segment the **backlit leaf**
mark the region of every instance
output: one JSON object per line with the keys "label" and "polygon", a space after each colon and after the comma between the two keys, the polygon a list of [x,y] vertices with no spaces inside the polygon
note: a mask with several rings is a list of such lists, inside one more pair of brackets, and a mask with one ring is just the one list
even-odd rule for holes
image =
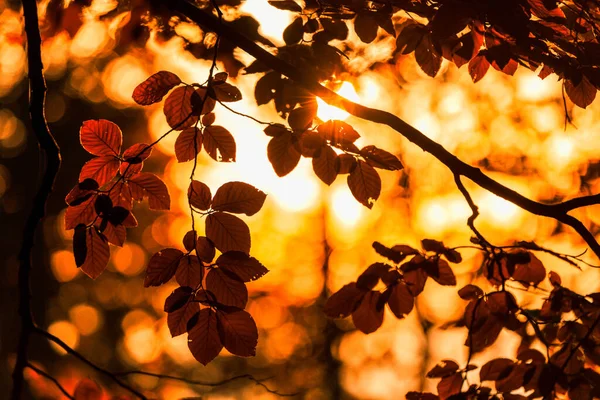
{"label": "backlit leaf", "polygon": [[360,150],[361,157],[363,156],[368,164],[374,167],[393,171],[397,170],[401,170],[403,166],[399,159],[394,155],[386,151],[371,145],[364,147]]}
{"label": "backlit leaf", "polygon": [[216,161],[225,162],[235,162],[236,158],[236,145],[235,140],[229,131],[221,126],[215,125],[210,125],[212,126],[205,127],[203,133],[204,147],[209,156]]}
{"label": "backlit leaf", "polygon": [[217,324],[220,338],[226,349],[233,354],[239,356],[246,357],[255,355],[258,338],[258,333],[256,325],[250,314],[242,310],[229,313],[219,310],[217,313]]}
{"label": "backlit leaf", "polygon": [[366,334],[374,332],[380,327],[383,321],[384,313],[384,309],[378,305],[381,294],[377,291],[369,291],[364,297],[356,310],[352,312],[352,320],[357,329]]}
{"label": "backlit leaf", "polygon": [[390,309],[394,314],[398,318],[403,318],[413,310],[414,304],[414,298],[411,293],[410,293],[406,284],[402,282],[398,282],[393,288],[390,296],[387,302]]}
{"label": "backlit leaf", "polygon": [[139,194],[142,193],[144,197],[148,197],[149,204],[149,208],[155,210],[170,210],[170,196],[167,188],[164,182],[157,176],[150,173],[143,172],[134,176],[129,179],[129,185],[135,198],[139,198]]}
{"label": "backlit leaf", "polygon": [[441,400],[447,399],[453,395],[460,393],[463,383],[463,376],[459,373],[455,373],[455,374],[445,377],[438,383],[437,387],[439,396]]}
{"label": "backlit leaf", "polygon": [[73,394],[74,400],[101,400],[103,397],[103,392],[99,385],[90,379],[86,378],[79,381],[75,389]]}
{"label": "backlit leaf", "polygon": [[291,0],[269,0],[268,3],[272,6],[282,10],[292,11],[295,12],[301,12],[302,10],[301,6],[296,3],[295,1]]}
{"label": "backlit leaf", "polygon": [[358,13],[354,21],[354,29],[356,33],[363,43],[371,43],[377,37],[378,25],[377,21],[374,15],[370,12],[362,12]]}
{"label": "backlit leaf", "polygon": [[528,263],[524,264],[517,264],[514,272],[512,275],[513,279],[520,282],[526,286],[532,285],[536,286],[544,280],[546,276],[546,270],[544,266],[540,260],[533,254],[529,253],[530,259]]}
{"label": "backlit leaf", "polygon": [[242,100],[242,94],[238,88],[228,83],[222,82],[224,83],[216,84],[211,87],[217,100],[221,102],[234,102]]}
{"label": "backlit leaf", "polygon": [[196,324],[189,330],[188,341],[188,347],[195,359],[204,365],[206,365],[218,355],[223,347],[219,334],[217,323],[217,317],[215,312],[211,309],[207,308],[200,311],[198,317]]}
{"label": "backlit leaf", "polygon": [[229,251],[219,256],[215,263],[222,269],[234,274],[236,276],[243,282],[249,282],[257,279],[265,275],[269,270],[261,264],[256,258],[252,257],[245,253],[237,251]]}
{"label": "backlit leaf", "polygon": [[196,288],[200,285],[204,268],[200,263],[196,255],[188,255],[181,258],[177,269],[175,274],[176,280],[181,286],[188,286],[192,288]]}
{"label": "backlit leaf", "polygon": [[329,297],[324,307],[324,311],[327,316],[331,318],[343,318],[348,316],[353,312],[354,312],[367,292],[359,289],[356,285],[356,281],[346,285]]}
{"label": "backlit leaf", "polygon": [[217,249],[224,253],[228,251],[241,251],[245,253],[249,253],[251,244],[250,231],[245,222],[233,215],[221,212],[216,212],[209,215],[206,219],[206,235],[214,244]]}
{"label": "backlit leaf", "polygon": [[108,264],[110,253],[108,242],[102,233],[99,233],[95,227],[91,227],[86,232],[86,257],[85,261],[80,267],[83,272],[91,278],[95,279],[103,273]]}
{"label": "backlit leaf", "polygon": [[430,35],[425,35],[420,42],[415,51],[415,58],[418,64],[425,73],[431,77],[435,77],[440,69],[442,61],[442,57],[438,53],[434,47]]}
{"label": "backlit leaf", "polygon": [[321,150],[319,156],[312,159],[312,163],[313,169],[315,173],[325,184],[330,185],[334,182],[337,176],[336,164],[336,160],[337,156],[335,151],[329,146],[324,146]]}
{"label": "backlit leaf", "polygon": [[303,22],[301,17],[297,17],[283,30],[283,38],[286,44],[287,45],[291,45],[296,44],[302,40],[304,31],[303,30]]}
{"label": "backlit leaf", "polygon": [[195,88],[191,86],[181,86],[172,91],[167,98],[164,104],[163,111],[168,123],[171,128],[178,130],[182,130],[195,124],[198,119],[198,116],[192,114],[192,97],[197,98],[200,96],[195,92]]}
{"label": "backlit leaf", "polygon": [[568,96],[574,104],[582,108],[586,108],[595,100],[597,89],[589,81],[584,75],[580,82],[576,85],[570,80],[565,80],[565,90]]}
{"label": "backlit leaf", "polygon": [[203,236],[198,237],[196,245],[196,252],[198,256],[204,262],[208,263],[212,261],[215,255],[215,247],[213,243],[207,238]]}
{"label": "backlit leaf", "polygon": [[469,62],[468,69],[470,75],[474,83],[475,83],[482,79],[485,75],[490,67],[490,64],[484,55],[477,55]]}
{"label": "backlit leaf", "polygon": [[338,120],[330,120],[316,127],[318,131],[324,138],[324,139],[329,141],[332,145],[342,147],[345,145],[353,143],[361,137],[354,128],[346,122]]}
{"label": "backlit leaf", "polygon": [[154,254],[149,261],[144,282],[145,287],[162,285],[170,280],[175,274],[180,261],[183,256],[183,252],[177,249],[171,248],[166,248]]}
{"label": "backlit leaf", "polygon": [[348,177],[348,185],[354,197],[362,204],[368,208],[371,209],[374,203],[379,197],[381,190],[381,180],[375,169],[361,160],[359,160],[355,169],[350,174]]}
{"label": "backlit leaf", "polygon": [[188,188],[188,199],[190,204],[194,207],[200,210],[204,211],[210,209],[211,199],[212,195],[210,189],[207,185],[202,182],[193,179]]}
{"label": "backlit leaf", "polygon": [[197,116],[200,115],[205,115],[213,111],[216,104],[216,100],[208,94],[206,87],[201,87],[196,89],[195,93],[191,95],[192,113]]}
{"label": "backlit leaf", "polygon": [[246,286],[244,283],[219,268],[213,268],[208,273],[206,279],[206,289],[214,294],[218,302],[227,306],[236,307],[242,309],[245,307],[248,300],[248,294]]}
{"label": "backlit leaf", "polygon": [[178,310],[188,303],[188,302],[193,296],[193,289],[190,287],[184,286],[176,289],[165,299],[164,312],[170,313]]}
{"label": "backlit leaf", "polygon": [[84,122],[79,131],[79,139],[83,147],[87,152],[97,156],[118,156],[121,151],[121,144],[123,141],[123,135],[120,128],[114,123],[103,119],[99,120],[89,120]]}
{"label": "backlit leaf", "polygon": [[182,131],[177,138],[175,142],[175,154],[178,162],[186,162],[194,159],[201,150],[202,146],[202,135],[198,128],[194,127],[189,127]]}
{"label": "backlit leaf", "polygon": [[233,213],[242,213],[251,216],[257,213],[262,207],[266,198],[266,194],[253,186],[243,182],[227,182],[220,187],[215,194],[212,203],[212,209],[219,211],[225,211]]}
{"label": "backlit leaf", "polygon": [[91,223],[95,218],[96,214],[94,206],[97,195],[94,194],[89,198],[80,204],[75,206],[69,206],[66,211],[65,216],[65,230],[74,229],[77,225],[82,224],[87,225]]}
{"label": "backlit leaf", "polygon": [[292,136],[290,132],[284,132],[284,133],[270,140],[267,149],[268,158],[272,165],[276,173],[280,178],[290,173],[298,164],[301,157],[300,153],[293,144],[292,140]]}
{"label": "backlit leaf", "polygon": [[148,78],[137,86],[134,90],[132,97],[135,102],[141,105],[148,105],[159,102],[172,88],[180,84],[181,82],[180,78],[172,72],[166,71],[159,71]]}
{"label": "backlit leaf", "polygon": [[459,370],[459,365],[455,361],[451,360],[443,360],[440,362],[429,371],[426,373],[427,378],[441,378],[453,375]]}
{"label": "backlit leaf", "polygon": [[100,187],[102,186],[114,178],[120,166],[120,161],[113,156],[103,156],[101,157],[95,157],[85,163],[81,170],[79,177],[80,182],[86,179],[92,179],[98,183]]}
{"label": "backlit leaf", "polygon": [[188,321],[200,310],[199,303],[191,301],[192,299],[188,297],[188,301],[179,308],[175,310],[168,313],[167,320],[167,325],[169,329],[171,336],[175,337],[180,335],[186,333]]}

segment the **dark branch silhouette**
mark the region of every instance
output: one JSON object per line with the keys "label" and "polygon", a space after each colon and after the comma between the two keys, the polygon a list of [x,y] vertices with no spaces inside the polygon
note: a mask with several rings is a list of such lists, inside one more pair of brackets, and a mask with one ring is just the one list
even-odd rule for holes
{"label": "dark branch silhouette", "polygon": [[40,375],[51,381],[68,399],[74,400],[76,398],[70,394],[60,383],[56,378],[44,371],[38,368],[32,364],[27,362],[26,367],[34,371]]}

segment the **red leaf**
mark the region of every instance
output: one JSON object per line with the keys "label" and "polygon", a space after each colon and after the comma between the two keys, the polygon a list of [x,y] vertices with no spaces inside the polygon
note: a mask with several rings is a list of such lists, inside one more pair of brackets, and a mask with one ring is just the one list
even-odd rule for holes
{"label": "red leaf", "polygon": [[226,313],[220,310],[217,313],[217,324],[220,338],[226,349],[234,355],[245,357],[255,355],[256,347],[258,339],[258,333],[256,325],[250,314],[242,310],[230,313]]}
{"label": "red leaf", "polygon": [[204,127],[203,135],[204,143],[204,147],[209,156],[215,160],[221,162],[235,162],[236,158],[236,144],[234,138],[229,131],[221,126],[215,125]]}
{"label": "red leaf", "polygon": [[374,203],[379,197],[381,190],[381,180],[375,169],[363,161],[359,160],[355,169],[350,174],[348,177],[348,185],[355,198],[362,204],[368,208],[371,209]]}
{"label": "red leaf", "polygon": [[458,295],[464,300],[470,300],[477,299],[483,296],[484,294],[483,290],[477,286],[476,285],[468,284],[462,288],[458,291]]}
{"label": "red leaf", "polygon": [[397,170],[401,170],[403,166],[399,159],[394,155],[384,150],[378,148],[374,146],[370,145],[370,146],[363,147],[360,151],[361,156],[363,156],[368,164],[374,167],[393,171]]}
{"label": "red leaf", "polygon": [[102,157],[95,157],[85,163],[81,170],[79,177],[80,183],[86,179],[94,179],[99,185],[101,187],[115,177],[120,165],[120,161],[113,156],[104,156]]}
{"label": "red leaf", "polygon": [[331,318],[343,318],[348,316],[356,310],[366,293],[368,293],[357,288],[355,281],[346,285],[328,298],[324,308],[324,313]]}
{"label": "red leaf", "polygon": [[196,252],[198,256],[204,262],[208,263],[212,261],[215,255],[215,247],[213,243],[208,238],[201,236],[203,237],[198,237],[196,245]]}
{"label": "red leaf", "polygon": [[206,365],[218,355],[223,347],[219,334],[217,319],[216,313],[211,308],[200,310],[197,323],[190,329],[188,337],[188,346],[194,358],[204,365]]}
{"label": "red leaf", "polygon": [[177,138],[175,144],[175,154],[178,162],[186,162],[194,159],[201,150],[202,146],[202,135],[198,128],[194,127],[189,127],[181,132]]}
{"label": "red leaf", "polygon": [[74,186],[65,198],[65,201],[68,205],[73,206],[80,204],[89,198],[99,187],[98,183],[91,179],[87,179]]}
{"label": "red leaf", "polygon": [[82,224],[87,225],[91,223],[94,219],[96,215],[94,205],[97,195],[94,194],[89,198],[80,204],[76,206],[69,206],[66,211],[65,216],[65,230],[74,229],[77,225]]}
{"label": "red leaf", "polygon": [[594,100],[596,96],[596,89],[589,81],[584,75],[578,85],[574,85],[571,80],[565,80],[565,90],[567,94],[573,103],[582,108],[587,108]]}
{"label": "red leaf", "polygon": [[221,212],[216,212],[209,215],[206,219],[206,235],[214,244],[217,249],[224,253],[228,251],[240,251],[245,253],[249,253],[251,244],[250,231],[245,222],[233,215]]}
{"label": "red leaf", "polygon": [[180,78],[176,75],[167,71],[159,71],[148,78],[137,86],[134,90],[132,97],[135,102],[141,105],[148,105],[159,102],[172,88],[180,84],[181,82]]}
{"label": "red leaf", "polygon": [[170,210],[170,196],[167,188],[164,182],[156,175],[149,173],[142,172],[134,176],[129,179],[129,184],[134,198],[139,199],[141,193],[144,197],[148,197],[149,204],[149,208],[155,210]]}
{"label": "red leaf", "polygon": [[346,122],[338,120],[330,120],[317,127],[317,131],[324,137],[324,139],[329,141],[332,145],[343,148],[349,144],[353,143],[361,137],[354,128]]}
{"label": "red leaf", "polygon": [[188,302],[193,296],[193,289],[190,287],[179,287],[172,292],[165,300],[164,309],[165,312],[170,313],[178,310],[188,303]]}
{"label": "red leaf", "polygon": [[90,379],[86,379],[80,380],[76,387],[73,394],[74,400],[101,400],[103,397],[103,392],[101,388],[95,382]]}
{"label": "red leaf", "polygon": [[272,6],[279,9],[284,10],[296,12],[300,12],[302,11],[302,7],[292,0],[269,0],[268,3]]}
{"label": "red leaf", "polygon": [[452,270],[449,266],[448,262],[440,258],[437,262],[431,261],[426,264],[426,271],[428,275],[441,285],[450,286],[456,286],[456,278]]}
{"label": "red leaf", "polygon": [[[109,243],[117,246],[122,247],[126,239],[126,227],[120,224],[118,225],[114,225],[110,222],[106,224],[106,225],[102,231],[103,235],[105,236]],[[99,229],[102,224],[98,222],[94,225]]]}
{"label": "red leaf", "polygon": [[245,253],[236,251],[229,251],[219,256],[215,263],[222,269],[232,273],[244,282],[248,282],[256,280],[265,275],[269,270],[261,264],[256,258],[252,257]]}
{"label": "red leaf", "polygon": [[398,282],[393,288],[390,296],[387,302],[391,310],[397,318],[401,319],[411,312],[414,306],[414,298],[408,289],[407,285],[402,282]]}
{"label": "red leaf", "polygon": [[490,67],[490,64],[484,55],[477,55],[469,62],[468,69],[470,75],[474,83],[475,83],[482,79],[485,75]]}
{"label": "red leaf", "polygon": [[552,9],[548,9],[545,5],[549,3],[542,0],[527,0],[527,2],[531,8],[532,13],[539,18],[545,19],[546,18],[565,18],[565,14],[560,8],[556,6],[556,7]]}
{"label": "red leaf", "polygon": [[89,120],[84,122],[80,130],[80,140],[84,149],[90,153],[97,156],[119,156],[122,142],[122,134],[120,129],[115,123],[102,119],[100,120]]}
{"label": "red leaf", "polygon": [[167,248],[158,252],[151,257],[146,272],[146,276],[144,282],[144,287],[155,286],[159,286],[169,281],[175,274],[180,261],[183,256],[183,252],[177,249],[171,248]]}
{"label": "red leaf", "polygon": [[300,152],[297,150],[292,141],[292,135],[288,130],[280,135],[270,140],[267,149],[268,158],[272,165],[276,173],[280,178],[288,174],[296,167],[300,160],[301,156]]}
{"label": "red leaf", "polygon": [[147,159],[151,155],[152,151],[152,147],[149,147],[149,145],[144,143],[136,143],[125,150],[122,157],[127,162],[133,164],[139,163]]}
{"label": "red leaf", "polygon": [[188,321],[199,311],[199,303],[191,301],[190,302],[190,298],[183,306],[179,308],[174,311],[168,313],[167,319],[167,323],[171,336],[175,337],[180,335],[186,333]]}
{"label": "red leaf", "polygon": [[432,77],[436,76],[441,66],[442,61],[442,57],[438,54],[434,47],[430,35],[425,35],[417,47],[415,51],[415,57],[417,62],[423,71],[428,75]]}
{"label": "red leaf", "polygon": [[119,206],[129,210],[131,210],[133,205],[133,199],[132,195],[131,190],[128,183],[124,180],[120,180],[113,186],[109,194],[114,207]]}
{"label": "red leaf", "polygon": [[195,288],[199,286],[202,279],[203,272],[204,268],[203,268],[195,255],[189,255],[181,258],[177,269],[175,277],[177,282],[182,286],[187,286],[193,288]]}
{"label": "red leaf", "polygon": [[245,307],[248,300],[248,294],[246,285],[242,282],[229,275],[226,271],[219,268],[213,268],[208,272],[206,280],[206,290],[212,292],[215,296],[218,302],[227,306],[236,307],[242,309]]}
{"label": "red leaf", "polygon": [[428,277],[427,273],[421,268],[418,268],[411,270],[404,273],[404,280],[407,284],[409,290],[415,297],[420,294],[423,290]]}
{"label": "red leaf", "polygon": [[193,179],[188,188],[188,200],[191,205],[196,208],[203,211],[208,210],[210,207],[212,195],[211,196],[210,188],[205,184],[201,182]]}
{"label": "red leaf", "polygon": [[170,127],[177,130],[182,130],[193,125],[197,122],[198,118],[197,116],[192,114],[192,95],[196,100],[198,96],[193,86],[183,86],[175,89],[166,99],[163,110]]}
{"label": "red leaf", "polygon": [[[195,94],[192,95],[192,110],[195,115],[205,115],[209,113],[214,110],[216,103],[215,99],[211,97],[207,94],[206,87],[201,87],[195,90]],[[202,105],[202,111],[199,110]]]}
{"label": "red leaf", "polygon": [[242,94],[238,88],[228,83],[222,82],[224,83],[215,84],[211,87],[214,92],[216,100],[223,102],[234,102],[238,101],[242,99]]}
{"label": "red leaf", "polygon": [[558,287],[561,286],[562,282],[561,278],[560,277],[556,272],[552,271],[549,274],[549,279],[551,283],[554,287]]}
{"label": "red leaf", "polygon": [[451,360],[443,360],[434,367],[426,374],[427,378],[442,378],[450,376],[455,374],[459,370],[459,365],[455,361]]}
{"label": "red leaf", "polygon": [[398,51],[402,54],[409,54],[414,51],[422,40],[427,31],[426,27],[421,24],[411,22],[406,26],[402,30],[399,34],[396,41],[396,47]]}
{"label": "red leaf", "polygon": [[219,211],[225,211],[233,213],[242,213],[251,216],[257,213],[262,207],[266,198],[266,194],[253,186],[243,182],[227,182],[220,187],[215,194],[212,203],[212,209]]}
{"label": "red leaf", "polygon": [[345,154],[345,153],[337,156],[335,163],[335,168],[338,174],[347,174],[351,173],[355,170],[358,163],[356,157],[350,154]]}
{"label": "red leaf", "polygon": [[86,257],[85,261],[80,267],[83,272],[91,278],[95,279],[102,274],[107,267],[110,255],[110,251],[108,243],[105,237],[100,233],[99,233],[95,227],[87,228],[86,237]]}
{"label": "red leaf", "polygon": [[480,371],[480,377],[481,381],[495,381],[502,378],[507,376],[510,371],[513,367],[514,363],[512,360],[504,358],[497,358],[490,361],[483,365]]}
{"label": "red leaf", "polygon": [[462,387],[463,381],[462,375],[459,372],[450,376],[442,378],[442,380],[438,383],[437,387],[439,396],[441,400],[444,400],[455,394],[460,393]]}
{"label": "red leaf", "polygon": [[203,126],[208,126],[212,125],[215,121],[216,119],[216,115],[212,112],[209,113],[204,115],[203,116],[201,122]]}
{"label": "red leaf", "polygon": [[384,308],[379,306],[379,299],[381,295],[379,291],[370,291],[365,295],[357,309],[352,314],[352,320],[357,329],[366,334],[374,332],[380,327],[383,321],[384,313]]}
{"label": "red leaf", "polygon": [[512,275],[513,279],[520,282],[526,286],[532,285],[536,286],[544,280],[546,276],[546,270],[544,266],[540,260],[533,254],[529,252],[530,261],[526,264],[517,264],[514,272]]}
{"label": "red leaf", "polygon": [[312,163],[313,169],[315,173],[325,184],[330,185],[334,182],[337,176],[336,161],[337,156],[335,151],[329,146],[324,146],[321,150],[319,156],[312,159]]}

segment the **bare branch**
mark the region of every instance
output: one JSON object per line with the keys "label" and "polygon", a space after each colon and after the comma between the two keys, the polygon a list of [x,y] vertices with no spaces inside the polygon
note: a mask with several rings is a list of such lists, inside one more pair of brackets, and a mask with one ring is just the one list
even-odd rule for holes
{"label": "bare branch", "polygon": [[58,380],[46,372],[36,367],[32,364],[27,362],[26,366],[40,375],[53,382],[54,384],[68,399],[75,400],[75,397],[70,394],[60,383]]}

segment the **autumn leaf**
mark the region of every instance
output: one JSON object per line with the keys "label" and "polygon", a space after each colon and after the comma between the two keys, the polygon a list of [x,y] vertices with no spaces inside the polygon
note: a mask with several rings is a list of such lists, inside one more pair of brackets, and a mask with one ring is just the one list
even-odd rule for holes
{"label": "autumn leaf", "polygon": [[216,104],[216,100],[214,98],[214,93],[212,97],[210,92],[209,94],[206,87],[198,87],[195,91],[191,96],[192,113],[196,116],[205,115],[213,111]]}
{"label": "autumn leaf", "polygon": [[266,198],[266,194],[249,184],[242,182],[227,182],[218,189],[212,201],[212,209],[219,211],[225,211],[233,213],[242,213],[249,216],[256,214],[262,207]]}
{"label": "autumn leaf", "polygon": [[149,208],[155,210],[170,210],[170,196],[167,188],[164,182],[157,176],[150,173],[143,172],[129,178],[128,182],[134,199],[140,200],[144,197],[148,197],[149,204]]}
{"label": "autumn leaf", "polygon": [[227,306],[236,307],[242,309],[245,307],[248,300],[248,294],[246,286],[241,280],[238,280],[236,276],[229,273],[225,270],[221,270],[220,268],[212,268],[208,273],[206,279],[206,289],[214,294],[218,302]]}
{"label": "autumn leaf", "polygon": [[236,145],[235,140],[229,131],[221,126],[215,125],[204,127],[203,133],[204,147],[209,156],[216,161],[223,162],[235,162],[236,158]]}
{"label": "autumn leaf", "polygon": [[268,3],[272,6],[279,9],[284,10],[296,12],[300,12],[302,11],[302,7],[292,0],[269,0]]}
{"label": "autumn leaf", "polygon": [[354,21],[354,29],[356,33],[363,43],[370,43],[375,40],[377,36],[378,26],[377,21],[371,12],[362,12],[358,13]]}
{"label": "autumn leaf", "polygon": [[242,94],[238,88],[228,83],[223,82],[216,84],[212,85],[211,88],[214,94],[215,99],[221,102],[234,102],[242,100]]}
{"label": "autumn leaf", "polygon": [[442,378],[450,376],[456,373],[459,369],[459,365],[455,361],[451,360],[443,360],[440,362],[430,370],[426,374],[427,378]]}
{"label": "autumn leaf", "polygon": [[92,179],[102,186],[114,178],[120,166],[120,161],[113,156],[103,156],[101,157],[95,157],[85,163],[81,170],[79,177],[80,182],[86,179]]}
{"label": "autumn leaf", "polygon": [[468,70],[471,77],[474,83],[476,83],[482,79],[485,75],[490,67],[490,64],[484,55],[477,55],[469,62],[468,66]]}
{"label": "autumn leaf", "polygon": [[183,252],[177,249],[171,248],[166,248],[154,254],[149,261],[144,282],[145,287],[162,285],[170,280],[175,274],[180,261],[183,256]]}
{"label": "autumn leaf", "polygon": [[476,285],[468,284],[462,288],[458,291],[458,295],[464,300],[470,300],[477,299],[483,296],[484,294],[483,290],[477,286]]}
{"label": "autumn leaf", "polygon": [[213,243],[206,237],[202,236],[197,238],[196,247],[196,252],[199,258],[204,262],[208,263],[212,261],[215,255],[215,247]]}
{"label": "autumn leaf", "polygon": [[376,291],[369,291],[364,297],[356,310],[352,312],[352,320],[357,329],[366,334],[374,332],[380,327],[383,321],[384,309],[379,304],[380,292]]}
{"label": "autumn leaf", "polygon": [[248,282],[253,281],[265,275],[269,270],[261,264],[257,259],[243,252],[235,251],[229,251],[219,256],[215,262],[220,268],[233,274],[243,282]]}
{"label": "autumn leaf", "polygon": [[177,269],[175,274],[176,280],[181,286],[188,286],[192,288],[195,288],[199,286],[202,279],[203,271],[204,269],[195,255],[188,255],[181,258]]}
{"label": "autumn leaf", "polygon": [[360,159],[356,167],[348,177],[348,185],[355,198],[362,204],[368,208],[371,209],[374,203],[379,197],[381,190],[381,180],[375,169],[365,162]]}
{"label": "autumn leaf", "polygon": [[346,122],[338,120],[330,120],[317,127],[317,131],[323,136],[325,140],[329,141],[332,145],[344,148],[348,145],[353,143],[361,137],[354,128]]}
{"label": "autumn leaf", "polygon": [[321,150],[320,154],[312,159],[312,163],[313,169],[315,173],[325,184],[330,185],[334,182],[337,176],[336,161],[337,156],[334,150],[329,146],[324,146]]}
{"label": "autumn leaf", "polygon": [[226,349],[233,354],[242,357],[254,356],[256,351],[256,347],[258,339],[258,333],[256,325],[250,314],[242,310],[229,313],[219,310],[217,312],[217,324],[220,339]]}
{"label": "autumn leaf", "polygon": [[580,81],[577,85],[571,80],[565,80],[565,90],[568,96],[574,104],[582,108],[587,108],[595,99],[597,90],[584,75]]}
{"label": "autumn leaf", "polygon": [[122,142],[122,134],[120,128],[111,121],[101,119],[99,120],[89,120],[84,122],[80,130],[80,141],[83,148],[90,153],[97,156],[119,156]]}
{"label": "autumn leaf", "polygon": [[188,200],[191,205],[199,210],[204,211],[210,209],[211,199],[212,195],[209,187],[205,184],[201,182],[193,179],[188,188]]}
{"label": "autumn leaf", "polygon": [[180,78],[172,72],[166,71],[159,71],[148,78],[137,86],[134,90],[132,97],[135,102],[141,105],[148,105],[159,102],[172,88],[180,84],[181,82]]}
{"label": "autumn leaf", "polygon": [[343,318],[348,316],[355,311],[358,306],[367,292],[359,289],[356,284],[356,281],[346,285],[329,297],[324,307],[324,313],[331,318]]}
{"label": "autumn leaf", "polygon": [[425,73],[431,77],[435,77],[440,69],[442,61],[442,57],[438,53],[434,47],[431,39],[430,35],[425,35],[420,42],[416,48],[415,53],[415,58],[418,64]]}
{"label": "autumn leaf", "polygon": [[456,373],[449,376],[447,376],[441,379],[437,386],[439,396],[441,400],[449,399],[451,396],[461,392],[461,390],[463,383],[463,379],[462,374]]}
{"label": "autumn leaf", "polygon": [[202,146],[202,135],[198,128],[194,127],[190,127],[182,131],[177,138],[175,144],[175,154],[178,162],[186,162],[194,159],[201,150]]}
{"label": "autumn leaf", "polygon": [[398,282],[393,288],[387,302],[390,309],[398,319],[403,318],[413,310],[414,304],[414,298],[408,289],[407,285],[402,282]]}
{"label": "autumn leaf", "polygon": [[218,355],[223,347],[219,334],[217,322],[217,315],[212,309],[208,308],[199,312],[197,321],[189,331],[188,340],[188,347],[194,358],[204,365],[206,365]]}
{"label": "autumn leaf", "polygon": [[110,255],[110,251],[108,242],[102,233],[101,233],[94,227],[89,227],[86,232],[86,238],[85,242],[86,246],[86,255],[85,262],[79,267],[83,272],[91,278],[95,279],[101,275],[107,267]]}
{"label": "autumn leaf", "polygon": [[165,299],[164,310],[165,312],[170,313],[178,310],[188,303],[188,302],[193,296],[193,288],[185,286],[176,289]]}
{"label": "autumn leaf", "polygon": [[271,139],[267,147],[267,152],[268,158],[272,165],[276,173],[280,178],[290,173],[299,163],[301,156],[300,152],[297,150],[292,141],[292,136],[291,132],[287,131],[272,139]]}
{"label": "autumn leaf", "polygon": [[80,204],[73,206],[68,207],[65,213],[65,229],[69,230],[74,229],[77,225],[81,224],[86,225],[90,224],[94,219],[96,214],[94,206],[97,195],[92,195],[92,196]]}
{"label": "autumn leaf", "polygon": [[360,151],[361,156],[363,157],[368,164],[374,167],[393,171],[400,170],[404,167],[403,166],[399,159],[394,155],[390,153],[375,146],[369,145],[370,146],[363,147]]}
{"label": "autumn leaf", "polygon": [[[200,310],[199,303],[191,301],[192,300],[191,296],[187,296],[184,303],[177,308],[171,311],[168,311],[167,319],[167,323],[171,336],[175,337],[180,335],[186,333],[188,323],[193,316]],[[182,287],[175,290],[183,289]],[[187,288],[189,291],[191,288]],[[189,294],[191,294],[190,290]]]}
{"label": "autumn leaf", "polygon": [[181,86],[172,91],[167,98],[163,108],[164,114],[170,127],[177,130],[182,130],[191,126],[197,122],[198,118],[197,116],[192,114],[192,97],[197,98],[200,96],[195,92],[195,88],[191,86]]}
{"label": "autumn leaf", "polygon": [[224,253],[228,251],[240,251],[245,253],[249,253],[251,244],[250,231],[245,222],[233,215],[222,212],[216,212],[209,215],[206,219],[206,235],[214,244],[217,249]]}
{"label": "autumn leaf", "polygon": [[283,30],[283,38],[286,44],[287,45],[291,45],[296,44],[302,40],[303,36],[303,22],[301,17],[297,17]]}

